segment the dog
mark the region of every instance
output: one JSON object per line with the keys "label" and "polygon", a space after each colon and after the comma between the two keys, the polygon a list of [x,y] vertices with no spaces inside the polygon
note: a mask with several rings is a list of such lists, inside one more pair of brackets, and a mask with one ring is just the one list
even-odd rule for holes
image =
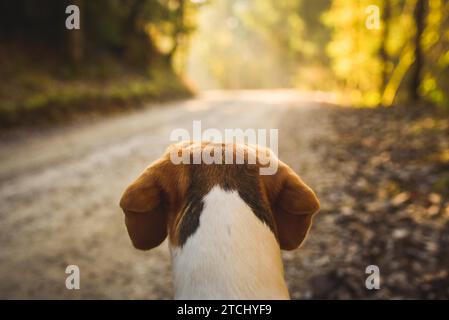
{"label": "dog", "polygon": [[[262,166],[259,156],[268,149],[239,144],[217,144],[189,142],[170,146],[163,156],[148,167],[125,191],[120,201],[120,205],[125,215],[125,223],[132,242],[137,249],[148,250],[157,247],[168,237],[171,255],[176,299],[290,299],[284,276],[281,250],[293,250],[303,242],[312,224],[312,218],[319,209],[319,200],[315,194],[289,166],[274,157],[269,161],[278,161],[277,173],[270,175],[261,175],[259,171]],[[170,155],[183,152],[191,159],[205,151],[209,152],[212,144],[215,154],[230,147],[235,157],[240,154],[248,158],[253,155],[256,160],[253,164],[246,160],[239,164],[230,164],[224,160],[220,163],[201,164],[184,163],[174,164]]]}

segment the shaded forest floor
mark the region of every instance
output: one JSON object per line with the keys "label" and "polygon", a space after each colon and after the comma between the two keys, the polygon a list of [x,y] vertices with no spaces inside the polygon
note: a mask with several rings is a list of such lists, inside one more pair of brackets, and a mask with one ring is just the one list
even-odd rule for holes
{"label": "shaded forest floor", "polygon": [[[345,298],[367,299],[390,298],[449,298],[449,116],[429,106],[422,105],[381,109],[358,109],[329,107],[325,116],[327,125],[333,134],[316,137],[311,146],[320,156],[319,173],[309,177],[322,202],[322,209],[316,220],[307,244],[296,254],[285,254],[287,278],[294,276],[303,267],[308,274],[298,287],[291,285],[291,291],[299,293],[294,298],[340,299]],[[364,285],[366,280],[365,267],[374,264],[380,268],[381,290],[367,290]],[[292,111],[285,120],[287,135],[300,142],[302,129],[297,127],[298,117],[304,117],[303,113]],[[324,121],[319,115],[314,117],[318,124]],[[331,178],[331,183],[319,182]]]}
{"label": "shaded forest floor", "polygon": [[59,60],[52,61],[51,57],[41,56],[34,59],[40,60],[40,64],[30,62],[26,55],[18,51],[13,51],[6,55],[0,53],[0,59],[5,61],[0,70],[0,78],[5,80],[0,87],[0,124],[2,129],[21,126],[38,125],[50,125],[66,122],[73,119],[101,115],[102,117],[107,113],[120,112],[124,110],[140,108],[147,102],[189,97],[193,92],[168,65],[159,65],[152,68],[146,67],[132,67],[117,59],[105,56],[95,62],[88,61],[77,69]]}

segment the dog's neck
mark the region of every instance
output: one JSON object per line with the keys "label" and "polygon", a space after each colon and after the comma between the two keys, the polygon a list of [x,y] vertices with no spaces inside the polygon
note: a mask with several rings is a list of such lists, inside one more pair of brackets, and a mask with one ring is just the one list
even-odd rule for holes
{"label": "dog's neck", "polygon": [[257,218],[248,205],[241,199],[237,191],[225,191],[218,187],[214,187],[203,199],[204,205],[198,228],[181,247],[171,247],[175,292],[175,298],[180,299],[288,299],[289,295],[284,278],[283,267],[279,245],[273,233],[267,225]]}

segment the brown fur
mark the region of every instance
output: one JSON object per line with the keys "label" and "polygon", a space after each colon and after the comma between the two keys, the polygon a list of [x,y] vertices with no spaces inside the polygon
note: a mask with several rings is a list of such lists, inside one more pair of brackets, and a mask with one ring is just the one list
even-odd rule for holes
{"label": "brown fur", "polygon": [[[190,142],[170,147],[161,159],[150,165],[125,191],[120,202],[125,214],[125,220],[128,231],[135,248],[147,250],[155,247],[162,243],[168,234],[171,245],[182,246],[189,236],[194,233],[198,225],[202,198],[217,184],[225,190],[237,190],[240,196],[252,209],[256,216],[269,226],[276,236],[282,249],[292,250],[301,244],[310,228],[313,214],[319,209],[319,202],[313,191],[286,165],[280,161],[277,173],[271,176],[259,175],[260,162],[252,164],[216,164],[173,164],[170,160],[170,151],[180,147],[189,152],[192,160],[193,155],[215,144]],[[243,151],[247,156],[250,149],[246,146],[234,146],[234,158],[237,151]],[[224,143],[218,146],[225,147]]]}

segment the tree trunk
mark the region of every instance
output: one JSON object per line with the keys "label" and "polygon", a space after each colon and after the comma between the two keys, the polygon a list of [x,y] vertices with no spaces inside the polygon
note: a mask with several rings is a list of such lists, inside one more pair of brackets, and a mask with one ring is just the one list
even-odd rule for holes
{"label": "tree trunk", "polygon": [[[388,81],[388,69],[389,57],[386,48],[390,30],[390,23],[389,25],[391,14],[391,0],[384,0],[383,3],[382,26],[381,45],[380,44],[379,54],[381,61],[382,68],[381,73],[380,96],[383,97]],[[382,98],[380,103],[383,103]]]}
{"label": "tree trunk", "polygon": [[84,43],[82,19],[83,5],[83,0],[73,0],[72,3],[77,6],[80,10],[80,18],[81,22],[79,30],[68,30],[68,54],[71,62],[75,69],[78,69],[82,61],[84,54]]}
{"label": "tree trunk", "polygon": [[414,40],[414,44],[415,48],[414,52],[415,62],[412,71],[410,87],[410,98],[414,101],[418,101],[420,98],[420,92],[419,92],[421,81],[422,71],[424,62],[424,58],[421,44],[421,40],[425,25],[425,0],[417,0],[417,1],[414,13],[414,19],[416,28],[416,32]]}
{"label": "tree trunk", "polygon": [[131,6],[130,13],[124,27],[125,29],[126,41],[124,45],[124,59],[132,65],[141,67],[150,63],[151,59],[155,52],[153,43],[151,42],[151,38],[144,32],[138,24],[139,20],[139,15],[147,2],[144,0],[135,0]]}
{"label": "tree trunk", "polygon": [[183,0],[178,0],[178,8],[176,14],[176,19],[174,22],[174,30],[172,36],[174,44],[172,48],[168,54],[167,55],[167,62],[171,65],[173,61],[173,58],[180,44],[180,39],[183,35],[185,32],[184,17],[185,19],[185,4]]}

